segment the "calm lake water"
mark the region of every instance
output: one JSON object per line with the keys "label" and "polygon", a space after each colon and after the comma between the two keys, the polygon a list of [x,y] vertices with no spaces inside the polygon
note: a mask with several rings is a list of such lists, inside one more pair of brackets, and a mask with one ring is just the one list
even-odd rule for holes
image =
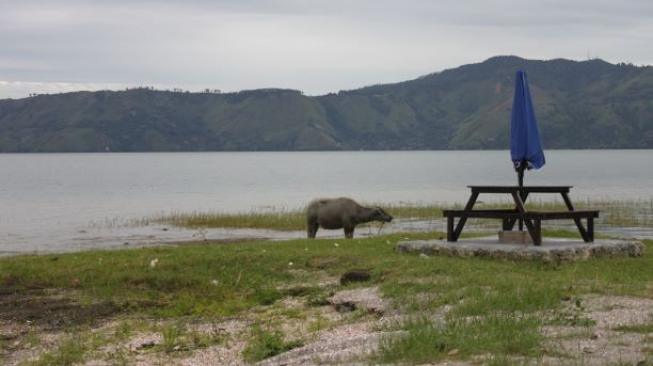
{"label": "calm lake water", "polygon": [[[303,152],[60,154],[0,154],[0,252],[5,254],[19,252],[72,250],[104,246],[114,246],[140,239],[191,239],[192,232],[179,231],[163,234],[159,228],[127,228],[117,225],[130,220],[175,211],[223,211],[230,212],[301,207],[314,197],[348,196],[364,201],[405,203],[463,202],[467,197],[466,185],[477,184],[498,185],[515,184],[516,180],[507,151],[413,151],[409,152]],[[547,164],[543,169],[526,173],[526,185],[573,185],[572,199],[652,200],[653,194],[653,150],[546,150]]]}

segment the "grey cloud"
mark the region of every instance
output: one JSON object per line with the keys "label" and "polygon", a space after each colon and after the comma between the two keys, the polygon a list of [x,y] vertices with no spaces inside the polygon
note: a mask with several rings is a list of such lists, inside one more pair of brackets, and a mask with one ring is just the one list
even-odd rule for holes
{"label": "grey cloud", "polygon": [[[513,54],[533,58],[584,58],[588,53],[614,62],[625,61],[647,64],[653,62],[653,52],[650,48],[653,31],[653,1],[519,1],[513,0],[429,1],[425,0],[311,1],[294,0],[168,1],[140,0],[88,1],[75,0],[47,1],[0,1],[0,81],[91,83],[83,85],[139,85],[206,86],[229,90],[273,86],[296,88],[315,94],[379,82],[397,81],[469,62],[477,62],[497,54]],[[0,87],[0,98],[7,94],[8,83]]]}

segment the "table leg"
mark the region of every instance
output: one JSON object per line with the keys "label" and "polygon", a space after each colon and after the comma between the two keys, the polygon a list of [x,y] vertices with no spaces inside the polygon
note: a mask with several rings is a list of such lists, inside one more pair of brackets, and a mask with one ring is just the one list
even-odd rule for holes
{"label": "table leg", "polygon": [[540,246],[542,241],[541,228],[541,220],[539,219],[535,219],[534,222],[534,227],[536,235],[537,236],[533,238],[533,241],[534,245],[539,246]]}
{"label": "table leg", "polygon": [[[530,192],[520,191],[520,196],[523,204],[525,205],[526,200]],[[521,219],[519,219],[519,231],[523,231],[523,220]]]}
{"label": "table leg", "polygon": [[592,217],[588,217],[587,220],[587,228],[588,240],[585,242],[593,242],[594,240],[594,218]]}
{"label": "table leg", "polygon": [[520,220],[522,220],[526,226],[529,233],[535,245],[540,245],[541,241],[541,236],[536,231],[535,227],[530,219],[527,219],[523,217],[526,212],[521,196],[517,192],[513,192],[512,194],[517,210],[520,214]]}
{"label": "table leg", "polygon": [[[574,218],[574,221],[576,225],[581,236],[585,242],[589,242],[594,240],[590,238],[588,232],[583,225],[581,219],[579,218]],[[574,211],[574,208],[572,203],[567,193],[565,192],[561,192],[562,197],[569,211]],[[589,225],[589,220],[588,222],[588,227]]]}
{"label": "table leg", "polygon": [[[453,233],[451,241],[457,241],[467,220],[467,215],[463,214],[460,218]],[[473,191],[464,209],[465,212],[472,210],[475,203],[478,197],[479,192]]]}
{"label": "table leg", "polygon": [[454,242],[452,241],[456,241],[456,239],[454,239],[454,217],[452,216],[448,216],[447,219],[447,241]]}

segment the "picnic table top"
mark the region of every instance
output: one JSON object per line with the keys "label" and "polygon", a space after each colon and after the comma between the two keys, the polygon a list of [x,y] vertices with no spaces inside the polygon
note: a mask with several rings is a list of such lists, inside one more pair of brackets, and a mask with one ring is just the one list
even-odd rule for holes
{"label": "picnic table top", "polygon": [[511,193],[517,191],[522,191],[532,193],[568,193],[573,186],[523,186],[521,187],[516,185],[512,186],[484,185],[470,185],[467,187],[474,191],[485,193]]}

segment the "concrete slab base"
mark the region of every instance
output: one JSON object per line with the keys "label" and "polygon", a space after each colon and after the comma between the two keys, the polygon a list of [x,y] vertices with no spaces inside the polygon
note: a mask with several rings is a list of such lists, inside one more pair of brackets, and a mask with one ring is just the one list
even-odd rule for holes
{"label": "concrete slab base", "polygon": [[532,244],[532,239],[527,231],[498,231],[498,239],[500,243],[517,244]]}
{"label": "concrete slab base", "polygon": [[457,242],[448,242],[444,240],[428,240],[402,241],[397,244],[396,250],[400,252],[414,252],[429,255],[439,255],[469,257],[485,257],[515,260],[536,260],[562,262],[569,262],[588,259],[594,257],[603,257],[626,256],[637,257],[643,254],[645,246],[641,241],[635,240],[601,239],[596,240],[592,243],[586,243],[581,240],[558,238],[544,238],[541,246],[500,243],[496,236],[488,237],[461,239]]}

